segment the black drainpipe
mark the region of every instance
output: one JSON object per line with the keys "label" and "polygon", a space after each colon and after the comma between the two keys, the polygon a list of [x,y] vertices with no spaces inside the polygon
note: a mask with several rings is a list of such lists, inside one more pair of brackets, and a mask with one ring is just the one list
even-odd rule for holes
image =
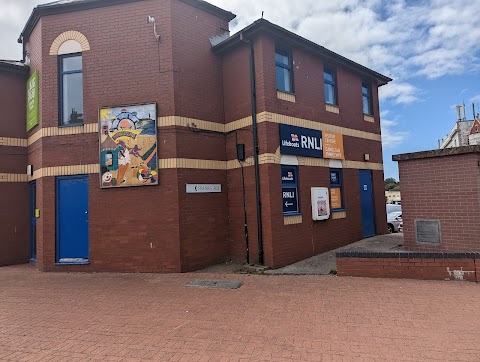
{"label": "black drainpipe", "polygon": [[253,138],[254,154],[255,185],[256,191],[256,202],[257,224],[258,250],[258,263],[264,265],[263,235],[262,213],[261,209],[260,186],[259,163],[259,154],[257,122],[256,92],[256,88],[254,56],[254,52],[253,43],[249,40],[243,39],[243,34],[240,34],[240,37],[249,44],[250,52],[250,73],[251,95],[252,117]]}

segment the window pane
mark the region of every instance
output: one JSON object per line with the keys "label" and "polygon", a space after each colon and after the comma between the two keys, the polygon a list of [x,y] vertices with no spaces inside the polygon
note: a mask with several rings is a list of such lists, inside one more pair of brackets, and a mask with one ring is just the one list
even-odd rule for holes
{"label": "window pane", "polygon": [[290,65],[289,62],[288,52],[281,50],[276,50],[275,59],[276,63],[278,63],[283,64],[288,66]]}
{"label": "window pane", "polygon": [[336,104],[335,95],[334,86],[330,84],[326,84],[324,85],[325,91],[325,102],[329,104]]}
{"label": "window pane", "polygon": [[79,56],[63,58],[63,70],[64,72],[71,71],[82,70],[82,57],[80,54]]}
{"label": "window pane", "polygon": [[291,91],[290,70],[277,66],[276,69],[276,73],[277,89],[281,91],[287,92],[291,92]]}
{"label": "window pane", "polygon": [[68,124],[83,123],[83,86],[82,73],[75,73],[73,74],[69,74],[63,75],[63,124]]}
{"label": "window pane", "polygon": [[363,97],[363,112],[366,114],[371,114],[370,106],[370,102],[368,97],[364,96]]}
{"label": "window pane", "polygon": [[334,83],[334,76],[333,72],[329,70],[325,70],[324,75],[324,80],[329,82]]}

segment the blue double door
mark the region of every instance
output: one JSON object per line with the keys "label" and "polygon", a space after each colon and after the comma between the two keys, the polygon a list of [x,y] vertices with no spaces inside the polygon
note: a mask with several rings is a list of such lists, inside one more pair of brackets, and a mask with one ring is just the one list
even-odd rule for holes
{"label": "blue double door", "polygon": [[88,192],[88,176],[71,176],[69,177],[57,177],[56,182],[56,212],[57,224],[56,257],[58,263],[72,263],[77,264],[84,263],[88,263],[89,257],[89,215]]}
{"label": "blue double door", "polygon": [[376,231],[374,215],[375,215],[374,210],[373,186],[372,177],[372,170],[359,170],[360,188],[361,209],[362,217],[362,221],[363,237],[370,237],[376,235]]}

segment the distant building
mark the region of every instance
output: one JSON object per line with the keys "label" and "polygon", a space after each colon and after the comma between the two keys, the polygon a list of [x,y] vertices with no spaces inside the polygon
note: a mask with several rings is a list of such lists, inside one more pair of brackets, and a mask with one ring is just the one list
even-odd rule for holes
{"label": "distant building", "polygon": [[389,191],[385,191],[386,203],[389,204],[401,204],[401,194],[399,190],[391,190]]}
{"label": "distant building", "polygon": [[[480,132],[479,129],[479,125],[478,120],[475,127],[475,120],[477,120],[477,116],[472,120],[467,120],[466,118],[465,105],[456,107],[457,115],[457,120],[449,133],[441,140],[439,140],[439,149],[467,146],[480,144],[480,134],[476,134]],[[461,113],[464,113],[462,118]],[[472,133],[475,135],[471,137]],[[473,109],[473,115],[475,112]]]}
{"label": "distant building", "polygon": [[480,120],[476,117],[471,128],[469,136],[469,145],[480,145]]}

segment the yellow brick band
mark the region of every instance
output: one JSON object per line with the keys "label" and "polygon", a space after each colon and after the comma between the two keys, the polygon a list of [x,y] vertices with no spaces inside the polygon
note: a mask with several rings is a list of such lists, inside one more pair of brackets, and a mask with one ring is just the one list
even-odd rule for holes
{"label": "yellow brick band", "polygon": [[[347,136],[377,141],[381,141],[381,135],[347,128],[319,122],[267,112],[262,112],[257,115],[257,123],[269,122],[280,124],[285,124],[329,132],[338,133]],[[229,132],[251,126],[252,124],[252,117],[248,117],[225,124],[177,116],[158,117],[158,128],[175,126],[182,127],[187,127],[195,129],[213,131],[223,133]],[[49,127],[41,129],[28,138],[28,145],[32,144],[43,137],[70,135],[93,133],[98,133],[98,123],[89,123],[81,126],[67,127],[60,128],[58,127]]]}
{"label": "yellow brick band", "polygon": [[0,183],[5,182],[14,183],[23,182],[27,182],[27,175],[25,174],[14,174],[4,173],[0,173]]}
{"label": "yellow brick band", "polygon": [[16,138],[0,137],[0,146],[17,147],[27,147],[27,140],[25,139]]}

